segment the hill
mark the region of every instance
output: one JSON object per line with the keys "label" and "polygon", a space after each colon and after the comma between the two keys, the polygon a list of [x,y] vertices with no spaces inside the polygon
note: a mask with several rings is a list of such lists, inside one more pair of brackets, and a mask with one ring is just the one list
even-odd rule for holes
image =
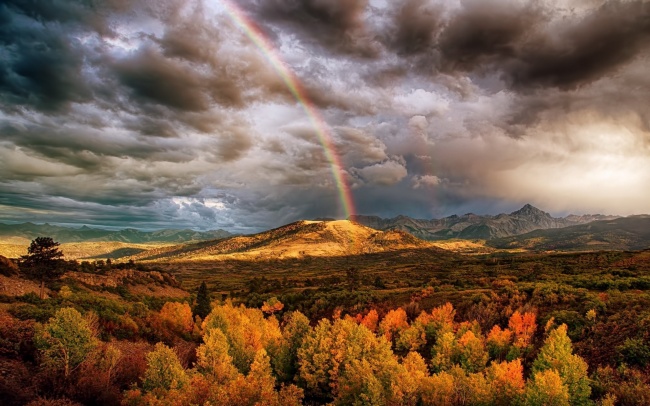
{"label": "hill", "polygon": [[48,236],[61,243],[75,242],[104,241],[141,244],[146,243],[181,243],[185,242],[209,240],[228,237],[233,234],[223,230],[197,231],[186,229],[165,229],[148,232],[130,228],[119,230],[109,230],[84,226],[77,228],[59,226],[47,224],[37,224],[36,223],[6,224],[0,223],[0,237],[3,241],[11,239],[24,239],[30,241],[39,236]]}
{"label": "hill", "polygon": [[600,220],[612,220],[619,216],[595,215],[572,215],[562,218],[554,218],[549,214],[529,204],[527,204],[520,209],[509,214],[503,213],[495,216],[489,215],[482,216],[471,213],[460,216],[454,215],[440,219],[414,219],[407,216],[400,216],[389,219],[385,219],[375,216],[353,215],[350,219],[366,226],[380,230],[400,230],[425,240],[441,240],[452,239],[487,240],[524,234],[538,229],[555,229],[588,223]]}
{"label": "hill", "polygon": [[522,249],[542,251],[584,251],[607,250],[638,250],[650,248],[650,215],[640,215],[608,220],[596,221],[586,224],[557,229],[538,230],[518,236],[496,239],[486,242],[489,246],[501,249]]}
{"label": "hill", "polygon": [[397,230],[379,231],[348,220],[339,220],[335,221],[299,221],[271,230],[248,236],[237,236],[224,239],[150,250],[131,257],[136,260],[190,261],[201,260],[236,259],[276,259],[291,258],[332,257],[374,253],[417,248],[433,247],[431,243],[420,240],[407,233]]}

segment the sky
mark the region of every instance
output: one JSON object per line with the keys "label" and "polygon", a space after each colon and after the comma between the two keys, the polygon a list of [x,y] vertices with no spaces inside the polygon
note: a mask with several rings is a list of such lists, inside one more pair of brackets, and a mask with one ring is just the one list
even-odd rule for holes
{"label": "sky", "polygon": [[[555,215],[593,213],[628,215],[650,212],[650,2],[637,0],[602,1],[582,0],[206,0],[4,0],[0,6],[0,223],[25,221],[151,229],[164,228],[224,229],[235,232],[252,232],[315,217],[343,218],[350,214],[428,218],[467,213],[490,214],[513,211],[528,202]],[[294,77],[304,99],[298,100],[282,74]],[[251,37],[236,15],[253,22],[260,36]],[[347,191],[353,204],[346,209],[340,196]]]}

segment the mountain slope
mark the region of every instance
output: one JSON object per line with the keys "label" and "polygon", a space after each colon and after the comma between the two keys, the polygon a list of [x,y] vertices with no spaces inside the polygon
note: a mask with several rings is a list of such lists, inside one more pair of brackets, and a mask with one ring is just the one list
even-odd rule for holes
{"label": "mountain slope", "polygon": [[509,214],[490,215],[482,216],[470,213],[461,216],[455,215],[440,219],[425,220],[421,219],[415,219],[405,216],[400,216],[390,219],[384,219],[374,216],[365,216],[359,215],[351,216],[351,220],[379,230],[399,230],[407,232],[419,238],[427,240],[438,240],[455,238],[460,239],[491,239],[500,238],[523,234],[540,229],[553,229],[588,223],[593,221],[614,219],[618,216],[592,215],[586,215],[582,216],[572,215],[562,218],[555,218],[545,212],[528,204],[520,209]]}
{"label": "mountain slope", "polygon": [[137,260],[178,260],[187,261],[225,258],[234,259],[248,259],[299,258],[354,255],[427,247],[435,249],[432,244],[400,231],[380,231],[346,220],[335,221],[298,221],[285,226],[250,236],[240,236],[219,240],[163,248],[144,252],[132,257]]}
{"label": "mountain slope", "polygon": [[558,229],[538,230],[518,236],[496,239],[486,242],[489,246],[502,249],[524,249],[544,251],[556,250],[571,251],[618,250],[638,250],[650,248],[650,216],[642,215],[592,222],[585,224]]}
{"label": "mountain slope", "polygon": [[148,232],[132,229],[125,229],[116,231],[86,227],[77,228],[65,227],[47,224],[40,225],[31,223],[13,224],[6,224],[0,223],[0,237],[4,240],[20,238],[31,240],[39,236],[48,236],[61,243],[76,242],[103,241],[130,243],[170,242],[177,243],[217,239],[232,236],[229,232],[222,230],[214,230],[201,232],[187,229],[183,230],[167,229]]}

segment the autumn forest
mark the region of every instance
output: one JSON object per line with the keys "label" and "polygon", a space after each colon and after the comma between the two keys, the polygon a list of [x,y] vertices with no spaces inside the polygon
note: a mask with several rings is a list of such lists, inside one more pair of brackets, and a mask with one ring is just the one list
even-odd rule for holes
{"label": "autumn forest", "polygon": [[[650,310],[650,252],[606,252],[563,254],[496,254],[472,256],[446,255],[440,251],[410,251],[344,258],[357,266],[345,268],[337,259],[299,261],[305,272],[283,272],[296,262],[239,262],[239,271],[216,271],[216,263],[202,265],[204,274],[180,264],[66,260],[50,238],[32,242],[29,253],[17,261],[2,259],[2,283],[33,284],[33,293],[0,296],[0,393],[6,405],[322,405],[641,405],[650,403]],[[246,270],[256,267],[267,271],[258,278]]]}

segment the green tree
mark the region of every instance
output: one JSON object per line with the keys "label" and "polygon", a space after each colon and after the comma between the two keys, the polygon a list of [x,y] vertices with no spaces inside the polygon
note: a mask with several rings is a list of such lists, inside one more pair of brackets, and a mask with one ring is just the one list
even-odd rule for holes
{"label": "green tree", "polygon": [[298,358],[298,350],[304,338],[311,330],[309,319],[298,311],[296,311],[285,314],[282,331],[282,339],[278,341],[277,347],[269,351],[272,355],[272,363],[280,381],[285,382],[289,382],[293,380],[299,369]]}
{"label": "green tree", "polygon": [[196,304],[193,310],[193,315],[197,317],[197,315],[203,319],[210,313],[211,309],[211,302],[209,293],[205,282],[202,282],[199,288],[197,295]]}
{"label": "green tree", "polygon": [[534,373],[550,370],[555,370],[561,378],[563,384],[567,386],[571,405],[586,405],[590,403],[589,398],[591,391],[587,374],[587,365],[585,361],[577,355],[572,354],[572,345],[567,333],[567,327],[565,323],[551,331],[533,364],[532,371]]}
{"label": "green tree", "polygon": [[156,344],[154,351],[147,354],[147,369],[144,376],[143,387],[146,391],[152,391],[156,389],[169,390],[182,388],[188,383],[189,379],[176,354],[171,348],[160,342]]}
{"label": "green tree", "polygon": [[203,373],[210,376],[213,380],[221,384],[228,381],[236,379],[239,374],[232,362],[232,357],[228,354],[229,346],[226,337],[220,329],[211,329],[204,337],[204,344],[198,347],[197,352],[197,368]]}
{"label": "green tree", "polygon": [[40,291],[40,298],[43,299],[44,295],[44,285],[46,280],[51,279],[55,279],[59,277],[64,273],[64,269],[60,266],[63,258],[63,253],[58,248],[61,244],[48,237],[38,237],[33,240],[28,248],[28,255],[22,256],[23,263],[27,268],[32,277],[33,277],[41,282]]}
{"label": "green tree", "polygon": [[34,340],[36,347],[41,351],[44,365],[63,371],[66,378],[86,360],[98,343],[88,321],[76,310],[72,308],[62,308],[57,311],[54,317],[50,319],[48,323],[42,326],[37,325]]}

